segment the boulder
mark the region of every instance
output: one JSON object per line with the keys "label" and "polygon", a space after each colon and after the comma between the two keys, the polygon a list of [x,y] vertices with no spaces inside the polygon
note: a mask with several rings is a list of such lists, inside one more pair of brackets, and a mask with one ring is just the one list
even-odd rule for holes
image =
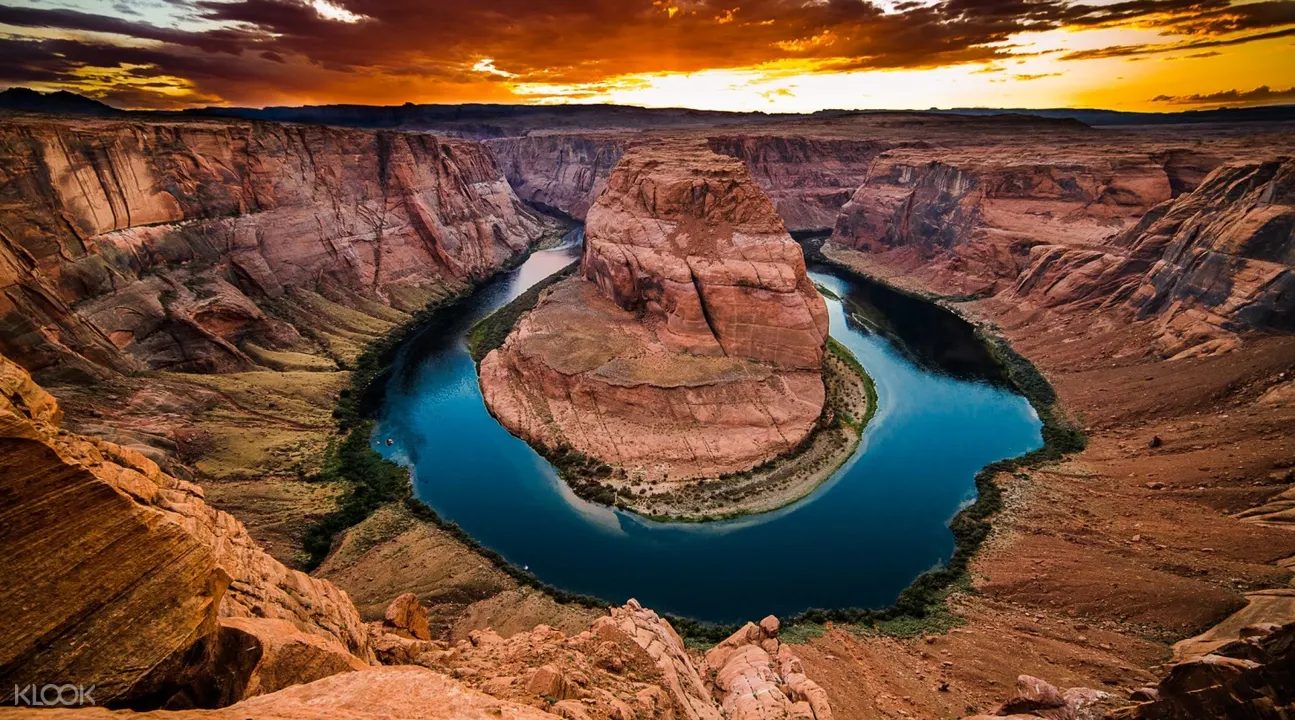
{"label": "boulder", "polygon": [[1058,689],[1047,682],[1032,676],[1022,675],[1017,678],[1016,689],[1016,696],[1003,703],[995,713],[1000,716],[1023,715],[1035,715],[1053,720],[1069,720],[1073,718],[1073,709],[1068,708],[1065,697]]}
{"label": "boulder", "polygon": [[1254,661],[1211,654],[1200,658],[1176,664],[1157,687],[1162,695],[1183,694],[1225,684],[1236,680],[1246,671],[1260,666]]}
{"label": "boulder", "polygon": [[414,593],[404,593],[397,597],[387,608],[384,615],[384,624],[398,633],[420,640],[432,640],[429,625],[428,612]]}
{"label": "boulder", "polygon": [[[236,648],[259,654],[259,659],[248,674],[243,690],[234,700],[272,693],[294,685],[307,683],[340,673],[367,669],[369,665],[352,654],[337,641],[302,632],[292,624],[283,620],[260,618],[224,618],[220,625],[230,634],[226,640]],[[224,668],[213,668],[213,672],[221,672]]]}
{"label": "boulder", "polygon": [[720,699],[726,718],[741,718],[745,720],[771,720],[785,718],[806,718],[810,720],[829,720],[833,715],[826,692],[806,676],[801,662],[788,645],[780,643],[777,637],[780,623],[775,616],[768,616],[758,624],[748,623],[709,651],[705,658],[706,671]]}

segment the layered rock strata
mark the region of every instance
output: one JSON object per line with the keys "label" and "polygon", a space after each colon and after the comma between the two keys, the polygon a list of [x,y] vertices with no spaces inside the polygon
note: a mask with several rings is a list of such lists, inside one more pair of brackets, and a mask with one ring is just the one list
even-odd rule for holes
{"label": "layered rock strata", "polygon": [[[720,690],[732,693],[747,669],[693,655],[667,621],[632,600],[570,637],[545,625],[504,638],[491,630],[477,630],[456,644],[431,636],[427,610],[411,592],[395,598],[378,621],[363,623],[349,597],[329,582],[286,569],[263,552],[235,519],[204,504],[201,489],[160,472],[151,461],[111,443],[59,431],[59,405],[12,362],[0,356],[0,550],[8,560],[8,578],[0,592],[0,682],[19,689],[57,677],[62,684],[93,685],[96,705],[186,711],[197,717],[385,716],[394,707],[371,688],[398,688],[401,699],[418,698],[451,714],[428,710],[428,717],[522,717],[613,718],[686,718],[694,720],[784,716],[735,714],[716,698]],[[777,683],[792,704],[805,702],[819,720],[830,716],[825,695],[806,679],[788,650],[769,646],[771,618],[756,640],[778,660]],[[423,667],[376,670],[377,663]],[[724,648],[744,645],[736,635]]]}
{"label": "layered rock strata", "polygon": [[[298,682],[373,662],[366,629],[346,594],[331,584],[288,569],[265,553],[236,519],[205,504],[201,488],[161,472],[151,460],[111,442],[60,432],[60,407],[21,369],[0,355],[0,547],[6,560],[6,581],[0,591],[0,678],[6,687],[58,681],[97,685],[99,702],[164,705],[175,697],[182,708],[201,696],[231,700],[284,686],[277,673],[288,673]],[[215,687],[205,680],[211,662],[228,666],[229,686]]]}
{"label": "layered rock strata", "polygon": [[839,211],[868,176],[872,163],[880,153],[900,143],[887,140],[803,136],[798,134],[760,134],[756,135],[723,135],[710,137],[707,142],[713,151],[743,160],[761,187],[771,198],[780,217],[790,231],[818,231],[833,228]]}
{"label": "layered rock strata", "polygon": [[1033,297],[1047,305],[1124,307],[1138,319],[1154,319],[1159,329],[1161,350],[1170,355],[1186,351],[1207,352],[1235,344],[1230,333],[1246,330],[1295,330],[1295,169],[1295,161],[1287,159],[1263,163],[1228,164],[1215,170],[1194,190],[1151,208],[1134,227],[1108,238],[1101,249],[1083,249],[1041,244],[1031,249],[1031,261],[1012,290],[1016,295]]}
{"label": "layered rock strata", "polygon": [[865,181],[857,188],[835,222],[832,241],[884,257],[890,264],[931,277],[932,281],[967,294],[1006,290],[1029,263],[1030,248],[1043,243],[1081,247],[1094,244],[1140,219],[1152,207],[1171,198],[1173,190],[1162,165],[1149,156],[1130,158],[1093,157],[1067,165],[1052,161],[1021,161],[1005,156],[962,153],[940,156],[925,149],[890,150],[879,157]]}
{"label": "layered rock strata", "polygon": [[625,151],[628,141],[626,136],[613,133],[558,134],[554,133],[491,140],[484,142],[497,161],[518,197],[539,206],[553,209],[580,220],[584,220],[593,204],[606,186],[608,177]]}
{"label": "layered rock strata", "polygon": [[516,198],[491,155],[478,143],[425,135],[237,122],[145,122],[30,120],[6,121],[0,144],[0,350],[32,371],[91,374],[142,369],[239,370],[255,365],[246,345],[283,350],[301,340],[292,312],[296,291],[321,291],[332,301],[364,311],[367,303],[410,311],[462,288],[520,255],[541,232],[541,221]]}
{"label": "layered rock strata", "polygon": [[924,151],[889,151],[879,158],[870,176],[840,211],[832,242],[870,253],[884,269],[911,274],[949,294],[1013,297],[1038,306],[1071,309],[1114,308],[1136,319],[1156,321],[1159,349],[1165,356],[1216,351],[1235,346],[1235,332],[1291,329],[1292,269],[1295,265],[1290,160],[1220,165],[1214,158],[1182,153],[1090,160],[1073,166],[1012,162],[1002,157],[935,161]]}
{"label": "layered rock strata", "polygon": [[[793,232],[831,229],[839,211],[866,177],[872,160],[883,150],[903,143],[886,140],[812,137],[795,134],[735,134],[710,136],[704,140],[714,152],[744,160],[757,184],[769,195],[787,228]],[[584,220],[634,136],[623,132],[557,132],[485,141],[519,198]]]}
{"label": "layered rock strata", "polygon": [[531,442],[560,452],[569,449],[617,466],[650,482],[717,476],[742,471],[794,449],[807,438],[822,413],[825,395],[821,372],[827,327],[826,306],[807,277],[801,252],[742,162],[713,154],[702,146],[670,144],[636,148],[627,153],[589,214],[580,276],[548,289],[532,312],[523,318],[502,347],[490,353],[481,363],[481,383],[487,404],[506,427]]}

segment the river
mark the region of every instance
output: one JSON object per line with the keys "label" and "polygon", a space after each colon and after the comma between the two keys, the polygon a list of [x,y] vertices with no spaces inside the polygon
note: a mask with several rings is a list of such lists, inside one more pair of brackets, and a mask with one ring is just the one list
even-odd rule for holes
{"label": "river", "polygon": [[555,587],[620,603],[632,597],[657,611],[717,622],[756,620],[770,613],[785,616],[810,608],[888,606],[918,574],[949,559],[955,545],[947,523],[975,495],[974,475],[983,465],[1041,447],[1040,420],[1026,400],[1008,388],[967,324],[941,308],[823,266],[810,267],[813,280],[839,297],[827,297],[832,335],[856,355],[876,382],[879,407],[853,457],[828,481],[807,497],[781,510],[731,521],[699,524],[662,524],[576,498],[538,454],[498,424],[485,408],[464,336],[475,322],[579,257],[582,232],[576,229],[556,249],[534,252],[523,265],[482,287],[467,300],[439,314],[397,352],[377,415],[373,449],[411,469],[416,496],[482,543]]}

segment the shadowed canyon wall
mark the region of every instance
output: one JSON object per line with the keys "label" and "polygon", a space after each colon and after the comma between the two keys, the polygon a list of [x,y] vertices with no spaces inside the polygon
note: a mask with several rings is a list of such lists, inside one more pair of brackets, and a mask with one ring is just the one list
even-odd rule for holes
{"label": "shadowed canyon wall", "polygon": [[[754,179],[771,199],[787,229],[794,232],[830,229],[841,206],[865,178],[872,159],[892,144],[881,141],[807,137],[795,135],[738,135],[718,135],[707,139],[711,151],[745,160]],[[519,197],[582,220],[606,185],[609,174],[628,147],[646,138],[626,133],[591,132],[586,134],[550,134],[486,141]]]}

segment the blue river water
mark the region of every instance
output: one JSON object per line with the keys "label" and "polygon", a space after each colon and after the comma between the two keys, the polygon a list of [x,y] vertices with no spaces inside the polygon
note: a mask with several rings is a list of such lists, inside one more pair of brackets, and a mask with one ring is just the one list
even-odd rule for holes
{"label": "blue river water", "polygon": [[482,543],[553,586],[619,603],[631,597],[659,611],[718,623],[792,614],[811,607],[886,607],[917,575],[949,559],[955,545],[947,523],[975,495],[974,474],[989,462],[1022,454],[1042,445],[1039,419],[1026,400],[1008,389],[964,322],[936,306],[821,267],[811,267],[813,280],[844,300],[827,297],[832,335],[852,351],[875,380],[879,407],[853,457],[827,482],[801,501],[776,511],[732,521],[697,524],[658,523],[577,498],[535,451],[505,430],[486,412],[464,335],[475,322],[579,257],[582,234],[576,229],[558,249],[533,253],[526,263],[478,290],[467,300],[442,313],[398,351],[380,404],[374,449],[411,469],[416,496]]}

